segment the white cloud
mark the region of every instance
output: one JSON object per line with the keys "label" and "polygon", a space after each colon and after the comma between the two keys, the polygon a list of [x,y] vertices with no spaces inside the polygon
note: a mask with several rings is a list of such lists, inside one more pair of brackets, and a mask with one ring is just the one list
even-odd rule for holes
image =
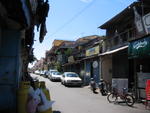
{"label": "white cloud", "polygon": [[79,0],[86,3],[88,3],[94,1],[92,0]]}

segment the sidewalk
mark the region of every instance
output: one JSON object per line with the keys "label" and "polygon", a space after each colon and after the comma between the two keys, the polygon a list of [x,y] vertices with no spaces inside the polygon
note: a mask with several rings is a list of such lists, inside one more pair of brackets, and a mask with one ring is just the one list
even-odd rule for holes
{"label": "sidewalk", "polygon": [[[150,111],[150,107],[145,108],[145,105],[142,103],[135,102],[132,108],[131,106],[130,108],[142,110]],[[117,107],[120,106],[127,106],[126,103],[119,101],[116,103],[110,103],[108,102],[110,104],[115,104],[113,105]],[[101,94],[99,90],[97,90],[98,93],[94,95],[96,95],[101,96],[101,98],[105,99],[107,101],[107,96],[103,96]],[[85,89],[87,89],[92,92],[90,88],[90,85],[82,87]],[[93,94],[94,94],[94,93],[93,92]]]}

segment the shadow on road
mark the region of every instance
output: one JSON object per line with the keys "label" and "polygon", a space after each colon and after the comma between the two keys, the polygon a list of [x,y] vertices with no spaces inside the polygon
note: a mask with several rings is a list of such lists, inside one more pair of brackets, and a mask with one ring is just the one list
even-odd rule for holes
{"label": "shadow on road", "polygon": [[62,113],[59,111],[53,111],[53,113]]}
{"label": "shadow on road", "polygon": [[135,103],[135,105],[131,106],[127,106],[125,102],[121,101],[116,102],[118,103],[114,103],[114,105],[126,106],[132,108],[142,110],[150,110],[150,109],[146,109],[144,104],[140,103]]}

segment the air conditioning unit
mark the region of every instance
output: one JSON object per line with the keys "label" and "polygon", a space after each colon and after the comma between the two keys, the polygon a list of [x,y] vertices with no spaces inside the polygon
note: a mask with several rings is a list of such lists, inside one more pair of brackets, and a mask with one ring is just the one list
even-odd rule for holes
{"label": "air conditioning unit", "polygon": [[145,30],[147,34],[150,34],[150,13],[149,13],[144,16],[143,17],[143,22]]}

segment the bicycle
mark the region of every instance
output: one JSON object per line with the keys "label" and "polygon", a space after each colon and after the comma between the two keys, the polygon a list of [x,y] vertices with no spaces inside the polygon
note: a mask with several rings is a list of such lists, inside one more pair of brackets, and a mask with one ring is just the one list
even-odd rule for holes
{"label": "bicycle", "polygon": [[121,100],[125,101],[126,104],[131,107],[132,106],[134,105],[135,101],[135,100],[132,94],[129,94],[126,90],[126,88],[123,88],[123,92],[119,92],[116,88],[113,88],[113,91],[107,95],[107,99],[109,102],[110,103],[116,103],[118,99],[119,96]]}

